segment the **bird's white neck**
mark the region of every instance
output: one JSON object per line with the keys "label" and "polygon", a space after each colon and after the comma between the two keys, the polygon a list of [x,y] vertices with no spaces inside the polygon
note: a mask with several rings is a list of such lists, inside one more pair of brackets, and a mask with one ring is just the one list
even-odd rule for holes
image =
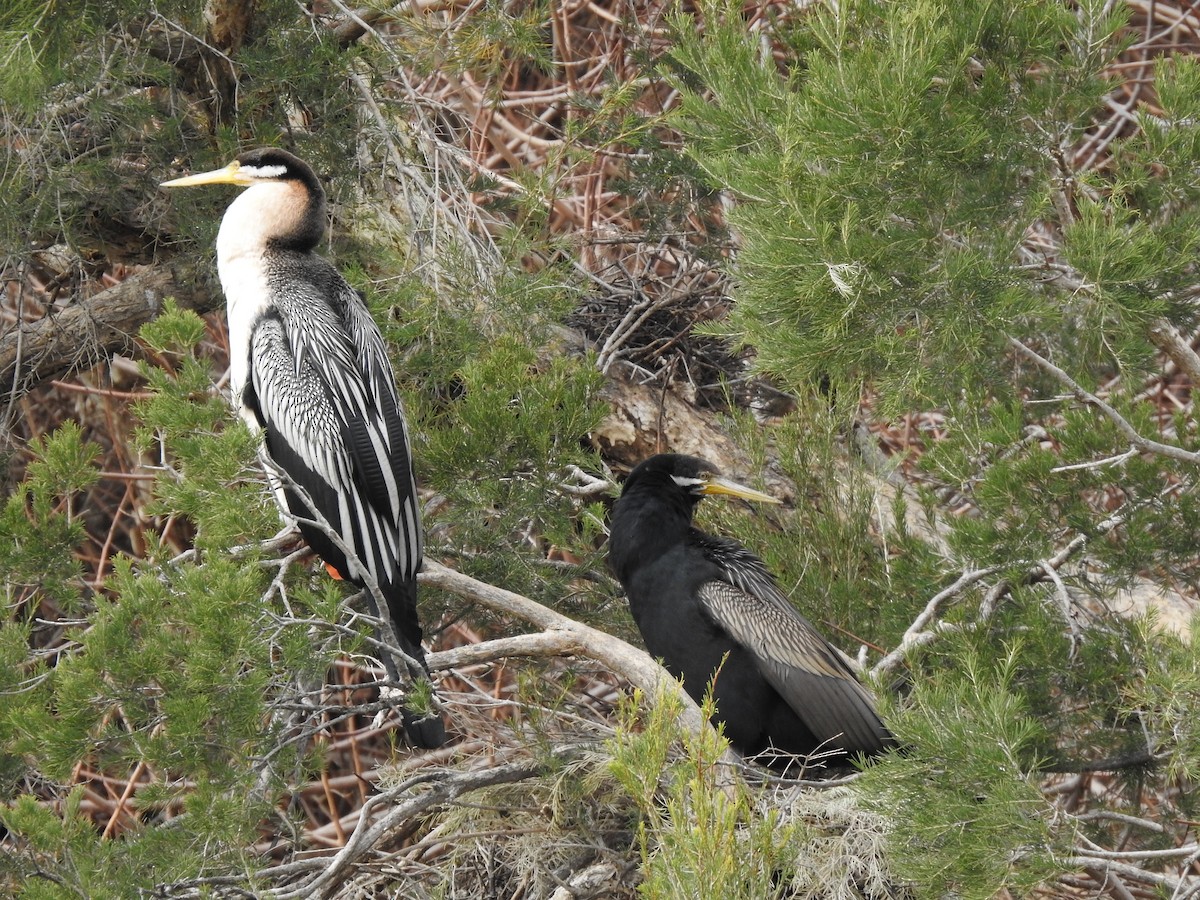
{"label": "bird's white neck", "polygon": [[235,406],[242,407],[242,395],[249,372],[250,343],[253,327],[273,302],[267,260],[269,254],[287,248],[301,252],[309,250],[319,241],[324,228],[324,201],[319,189],[315,194],[300,181],[294,180],[265,181],[250,186],[233,200],[223,216],[216,243],[218,270],[226,300],[230,351],[230,385]]}
{"label": "bird's white neck", "polygon": [[262,255],[270,241],[285,239],[296,232],[308,214],[308,197],[302,185],[297,182],[263,182],[249,187],[236,197],[228,207],[222,220],[216,243],[219,264],[245,254]]}
{"label": "bird's white neck", "polygon": [[226,301],[230,357],[230,384],[234,405],[241,411],[243,390],[249,374],[250,339],[253,327],[269,306],[271,294],[264,258],[270,241],[288,233],[289,228],[294,228],[297,214],[297,202],[303,207],[304,193],[297,185],[284,182],[265,182],[250,187],[235,198],[224,214],[216,242],[218,271]]}

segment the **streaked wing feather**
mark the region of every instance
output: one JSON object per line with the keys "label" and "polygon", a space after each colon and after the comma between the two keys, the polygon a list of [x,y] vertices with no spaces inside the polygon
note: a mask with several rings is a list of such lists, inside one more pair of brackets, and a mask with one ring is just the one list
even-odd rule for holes
{"label": "streaked wing feather", "polygon": [[729,581],[715,580],[704,583],[698,592],[703,610],[735,640],[753,652],[764,675],[819,740],[832,741],[849,750],[873,751],[882,747],[888,739],[886,730],[875,711],[873,700],[838,653],[787,601],[757,557],[737,547],[760,568],[739,565]]}
{"label": "streaked wing feather", "polygon": [[411,451],[402,405],[397,392],[390,360],[381,333],[359,293],[338,276],[339,287],[333,294],[334,309],[350,342],[358,368],[371,394],[370,399],[372,434],[385,442],[387,465],[379,465],[375,482],[368,482],[368,490],[387,498],[402,535],[401,548],[407,548],[410,558],[402,560],[402,568],[414,574],[419,570],[423,550]]}
{"label": "streaked wing feather", "polygon": [[[383,505],[373,502],[372,486],[363,475],[368,466],[380,467],[388,463],[379,459],[387,450],[380,426],[360,414],[357,434],[346,422],[345,409],[336,404],[365,399],[364,392],[334,353],[321,368],[313,364],[320,357],[308,343],[307,352],[294,350],[298,343],[277,318],[268,316],[259,322],[252,337],[251,379],[258,406],[258,414],[267,432],[267,447],[273,458],[311,497],[318,510],[383,586],[393,581],[397,571],[406,572],[412,555],[408,545],[401,547],[395,517],[403,511],[399,502]],[[303,508],[297,508],[293,498],[289,500],[293,513],[304,514]],[[359,577],[353,565],[343,575]]]}

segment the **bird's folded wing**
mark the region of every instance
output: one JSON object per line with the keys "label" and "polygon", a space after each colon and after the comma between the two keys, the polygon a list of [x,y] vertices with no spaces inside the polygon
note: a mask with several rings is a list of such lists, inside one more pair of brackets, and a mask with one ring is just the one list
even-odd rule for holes
{"label": "bird's folded wing", "polygon": [[702,608],[711,619],[754,655],[763,674],[819,740],[827,741],[852,752],[876,752],[886,745],[890,736],[875,711],[873,700],[838,653],[774,588],[772,596],[758,596],[725,581],[711,580],[701,586],[699,593]]}
{"label": "bird's folded wing", "polygon": [[297,471],[276,453],[272,453],[275,460],[295,480],[307,489],[327,487],[336,490],[344,490],[351,484],[350,459],[341,435],[341,425],[329,400],[328,391],[312,366],[299,365],[278,317],[266,317],[257,324],[251,338],[250,382],[254,396],[248,399],[258,420],[268,433],[279,437],[274,446],[284,446],[293,457]]}
{"label": "bird's folded wing", "polygon": [[[286,335],[279,319],[268,317],[259,322],[252,337],[251,379],[258,418],[267,432],[267,444],[273,459],[311,496],[318,510],[381,584],[393,580],[398,560],[409,561],[413,549],[402,542],[394,518],[404,508],[393,478],[389,481],[395,494],[390,498],[379,486],[366,483],[371,468],[391,470],[386,441],[381,435],[382,423],[366,420],[364,390],[336,353],[322,359],[315,352],[298,353],[295,335]],[[357,431],[346,422],[362,420]],[[356,578],[356,571],[342,573]],[[380,503],[380,493],[388,501]]]}
{"label": "bird's folded wing", "polygon": [[357,418],[348,418],[349,445],[355,455],[356,469],[368,497],[395,522],[402,535],[401,546],[404,553],[400,568],[412,578],[419,569],[423,550],[411,449],[403,412],[386,346],[378,327],[358,292],[337,275],[338,289],[332,292],[333,313],[338,319],[345,342],[336,349],[342,365],[331,370],[334,376],[355,383],[334,389],[354,393],[357,386],[362,384],[363,392],[360,403],[346,408],[360,411]]}

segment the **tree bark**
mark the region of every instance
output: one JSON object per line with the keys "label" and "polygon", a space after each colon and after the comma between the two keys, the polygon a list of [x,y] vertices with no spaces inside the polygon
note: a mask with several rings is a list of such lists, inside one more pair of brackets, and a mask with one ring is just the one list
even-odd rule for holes
{"label": "tree bark", "polygon": [[[697,705],[683,690],[679,682],[645,652],[614,636],[574,620],[523,596],[472,578],[426,558],[419,579],[421,584],[435,587],[484,604],[494,611],[513,616],[541,628],[553,636],[539,639],[549,644],[561,641],[561,649],[569,654],[586,656],[599,662],[613,672],[640,689],[650,702],[662,688],[675,693],[681,704],[680,723],[696,734],[711,726]],[[735,767],[740,760],[728,749],[721,762]]]}
{"label": "tree bark", "polygon": [[113,354],[129,352],[134,346],[137,329],[160,314],[163,297],[174,296],[180,307],[203,313],[217,309],[222,300],[209,274],[194,264],[156,266],[137,273],[111,288],[32,323],[21,323],[0,338],[0,394],[11,404],[40,383],[94,365]]}

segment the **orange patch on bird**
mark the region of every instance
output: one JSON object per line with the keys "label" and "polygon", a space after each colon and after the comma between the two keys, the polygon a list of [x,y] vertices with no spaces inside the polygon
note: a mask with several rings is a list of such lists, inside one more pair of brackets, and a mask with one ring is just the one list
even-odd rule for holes
{"label": "orange patch on bird", "polygon": [[325,567],[332,578],[339,581],[344,579],[340,572],[331,564],[325,562]]}

